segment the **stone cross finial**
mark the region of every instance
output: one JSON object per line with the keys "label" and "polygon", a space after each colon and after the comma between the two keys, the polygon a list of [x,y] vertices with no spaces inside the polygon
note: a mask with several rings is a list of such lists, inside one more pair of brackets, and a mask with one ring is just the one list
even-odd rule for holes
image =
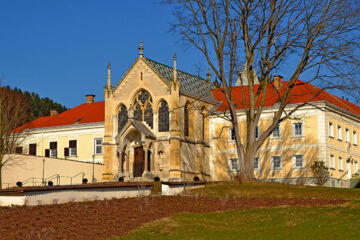
{"label": "stone cross finial", "polygon": [[211,72],[210,74],[210,69],[208,67],[207,80],[209,82],[210,82]]}
{"label": "stone cross finial", "polygon": [[142,41],[140,41],[140,46],[138,47],[139,51],[139,56],[142,57],[143,56],[143,52],[144,48],[142,45]]}

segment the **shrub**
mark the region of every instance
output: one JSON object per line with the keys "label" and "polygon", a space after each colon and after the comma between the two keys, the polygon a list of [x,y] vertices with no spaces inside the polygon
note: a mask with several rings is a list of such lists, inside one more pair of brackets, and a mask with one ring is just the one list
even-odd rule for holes
{"label": "shrub", "polygon": [[17,187],[22,187],[22,182],[19,181],[16,183]]}
{"label": "shrub", "polygon": [[87,184],[88,180],[87,178],[84,178],[82,181],[83,184]]}
{"label": "shrub", "polygon": [[120,182],[124,182],[124,177],[119,177],[118,181]]}
{"label": "shrub", "polygon": [[53,182],[51,181],[49,181],[48,184],[48,186],[53,186]]}
{"label": "shrub", "polygon": [[314,161],[312,165],[311,166],[311,171],[315,180],[316,184],[320,186],[324,185],[328,180],[329,176],[329,169],[326,167],[324,162],[322,161]]}

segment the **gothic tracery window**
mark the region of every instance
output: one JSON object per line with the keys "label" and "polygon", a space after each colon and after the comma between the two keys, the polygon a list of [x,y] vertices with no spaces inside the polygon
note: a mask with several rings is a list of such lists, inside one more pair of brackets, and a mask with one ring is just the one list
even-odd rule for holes
{"label": "gothic tracery window", "polygon": [[184,108],[184,136],[189,136],[189,104],[186,104]]}
{"label": "gothic tracery window", "polygon": [[128,115],[126,107],[123,105],[121,105],[120,110],[118,114],[118,132],[120,132],[127,122],[128,120]]}
{"label": "gothic tracery window", "polygon": [[145,121],[152,129],[153,125],[153,118],[152,103],[152,99],[150,95],[147,91],[143,90],[141,90],[135,95],[134,104],[134,119],[140,121]]}
{"label": "gothic tracery window", "polygon": [[165,101],[161,101],[158,113],[159,131],[160,132],[170,131],[169,130],[169,109],[168,105]]}

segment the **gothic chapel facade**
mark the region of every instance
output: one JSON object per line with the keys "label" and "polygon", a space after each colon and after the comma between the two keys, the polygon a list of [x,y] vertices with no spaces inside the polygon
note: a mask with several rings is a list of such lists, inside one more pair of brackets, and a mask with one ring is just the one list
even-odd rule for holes
{"label": "gothic chapel facade", "polygon": [[152,180],[156,176],[163,180],[176,181],[184,178],[193,180],[194,176],[204,180],[210,180],[209,157],[210,152],[209,137],[209,119],[208,112],[217,103],[211,92],[212,84],[209,79],[207,80],[176,70],[176,55],[172,68],[149,59],[143,56],[143,48],[141,44],[139,57],[117,86],[111,86],[110,63],[108,67],[108,80],[104,91],[105,107],[104,138],[103,146],[104,152],[104,168],[103,179],[107,180],[122,177],[126,180],[135,180],[139,178],[146,180]]}

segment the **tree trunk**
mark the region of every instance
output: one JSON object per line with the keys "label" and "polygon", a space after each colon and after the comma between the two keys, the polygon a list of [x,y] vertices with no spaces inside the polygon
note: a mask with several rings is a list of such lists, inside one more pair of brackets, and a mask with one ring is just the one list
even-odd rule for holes
{"label": "tree trunk", "polygon": [[1,163],[0,165],[0,191],[2,188],[2,167],[3,167]]}

